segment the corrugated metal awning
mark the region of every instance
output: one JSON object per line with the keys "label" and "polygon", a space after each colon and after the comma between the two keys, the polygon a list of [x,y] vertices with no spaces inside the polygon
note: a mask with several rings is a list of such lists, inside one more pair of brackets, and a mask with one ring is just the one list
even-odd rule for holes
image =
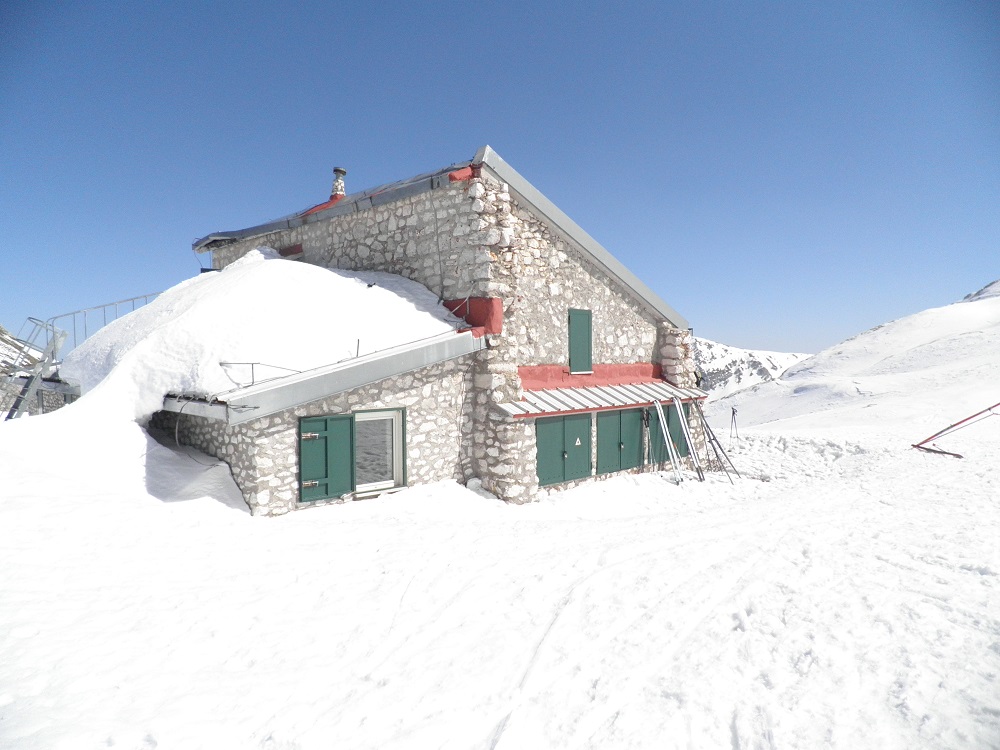
{"label": "corrugated metal awning", "polygon": [[498,406],[512,417],[520,418],[646,406],[656,401],[671,401],[677,397],[684,403],[706,398],[708,393],[696,388],[682,388],[663,381],[633,384],[549,389],[525,391],[522,401],[502,404]]}

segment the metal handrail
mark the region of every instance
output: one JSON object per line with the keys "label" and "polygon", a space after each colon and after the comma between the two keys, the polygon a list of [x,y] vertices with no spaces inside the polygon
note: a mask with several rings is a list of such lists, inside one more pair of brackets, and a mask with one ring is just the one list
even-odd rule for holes
{"label": "metal handrail", "polygon": [[[70,349],[74,348],[91,335],[116,319],[122,314],[127,314],[155,299],[162,292],[157,292],[129,298],[122,300],[53,316],[44,322],[50,327],[45,330],[48,337],[50,330],[56,328],[55,322],[67,318],[71,319],[70,324],[57,326],[67,331],[71,344]],[[102,315],[99,324],[91,323],[89,315],[98,312]],[[129,305],[131,309],[120,311],[119,306]],[[83,336],[79,336],[81,324],[83,331]],[[109,313],[113,309],[113,316],[109,318]],[[46,344],[50,341],[47,337]]]}

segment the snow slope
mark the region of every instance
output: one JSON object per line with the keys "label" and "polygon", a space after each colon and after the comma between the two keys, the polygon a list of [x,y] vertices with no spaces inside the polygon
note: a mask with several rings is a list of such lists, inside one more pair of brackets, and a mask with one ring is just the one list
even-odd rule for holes
{"label": "snow slope", "polygon": [[702,376],[701,387],[710,393],[709,398],[714,400],[759,383],[768,382],[780,376],[786,369],[810,355],[805,354],[746,350],[694,336],[694,353],[695,363]]}
{"label": "snow slope", "polygon": [[[963,460],[914,452],[908,442],[932,428],[962,417],[967,405],[996,402],[997,300],[983,299],[890,324],[802,365],[797,383],[815,386],[797,394],[783,380],[740,394],[741,412],[781,420],[745,429],[730,451],[744,478],[673,483],[659,473],[617,478],[561,493],[531,506],[508,506],[450,483],[416,488],[389,497],[269,519],[250,518],[225,468],[203,455],[157,444],[134,423],[134,409],[106,412],[105,398],[133,395],[140,362],[121,359],[133,373],[55,413],[0,425],[0,742],[5,750],[92,748],[164,749],[463,748],[1000,748],[1000,420],[989,418],[946,439]],[[961,393],[962,403],[927,404],[927,391]],[[881,389],[875,399],[844,386],[844,378]],[[275,333],[285,322],[265,318],[262,333]],[[877,406],[879,429],[864,429]],[[841,397],[828,407],[823,392]]]}
{"label": "snow slope", "polygon": [[960,418],[1000,401],[1000,296],[985,295],[974,300],[931,309],[878,326],[792,366],[777,380],[722,399],[711,406],[711,413],[726,417],[731,407],[737,407],[739,424],[753,425],[779,421],[782,431],[821,427],[829,434],[848,436],[904,431],[915,442]]}

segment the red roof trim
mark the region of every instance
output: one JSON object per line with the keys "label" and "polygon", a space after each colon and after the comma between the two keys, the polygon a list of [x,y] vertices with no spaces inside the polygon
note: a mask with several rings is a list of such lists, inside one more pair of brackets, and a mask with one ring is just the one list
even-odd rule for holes
{"label": "red roof trim", "polygon": [[469,166],[462,169],[456,170],[449,173],[449,182],[455,182],[466,181],[472,179],[474,175],[472,166]]}
{"label": "red roof trim", "polygon": [[300,216],[306,216],[332,207],[345,197],[344,195],[335,195],[328,201],[313,207],[303,212]]}

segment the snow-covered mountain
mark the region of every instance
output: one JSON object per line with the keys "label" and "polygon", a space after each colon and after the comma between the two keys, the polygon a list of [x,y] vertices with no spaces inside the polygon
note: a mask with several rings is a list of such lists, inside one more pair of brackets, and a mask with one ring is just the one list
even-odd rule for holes
{"label": "snow-covered mountain", "polygon": [[788,353],[742,349],[695,336],[694,358],[697,367],[702,376],[701,387],[709,392],[711,401],[745,388],[772,380],[778,377],[788,368],[810,355],[798,353]]}
{"label": "snow-covered mountain", "polygon": [[993,297],[1000,296],[1000,279],[989,284],[977,291],[966,296],[963,300],[967,302]]}
{"label": "snow-covered mountain", "polygon": [[[658,472],[612,478],[511,507],[452,483],[411,488],[390,497],[265,519],[251,519],[225,465],[199,454],[155,443],[135,422],[136,386],[121,376],[161,364],[165,353],[138,341],[95,390],[58,412],[0,425],[0,748],[101,748],[324,750],[332,745],[363,748],[792,748],[950,750],[999,747],[1000,727],[998,620],[1000,593],[1000,419],[986,418],[941,443],[965,459],[918,453],[909,444],[1000,399],[1000,296],[974,295],[972,299],[891,322],[802,361],[781,376],[708,405],[728,426],[731,404],[740,406],[741,437],[727,447],[743,478],[674,481]],[[240,325],[199,306],[185,331]],[[195,338],[184,336],[168,354],[182,361],[198,359]],[[285,315],[259,321],[271,336],[288,328]],[[250,305],[234,288],[227,302]]]}
{"label": "snow-covered mountain", "polygon": [[[830,433],[886,432],[894,428],[919,431],[953,415],[961,416],[988,405],[979,403],[995,395],[992,403],[1000,400],[1000,280],[954,304],[933,308],[877,326],[791,366],[776,380],[719,398],[707,411],[727,415],[731,406],[738,407],[741,424],[761,424],[780,421],[782,430],[790,430],[803,423],[811,429],[821,425]],[[914,441],[921,437],[914,432],[910,435]]]}

